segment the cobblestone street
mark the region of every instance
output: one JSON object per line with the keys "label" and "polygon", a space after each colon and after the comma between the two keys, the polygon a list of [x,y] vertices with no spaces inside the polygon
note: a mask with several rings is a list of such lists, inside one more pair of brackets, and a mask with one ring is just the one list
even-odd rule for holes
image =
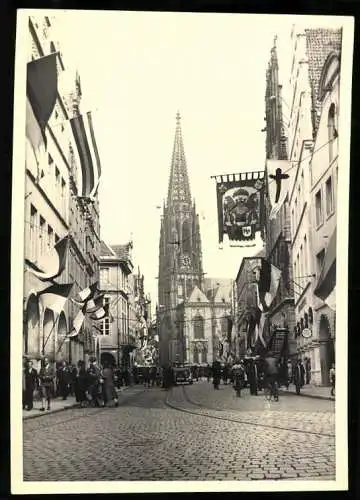
{"label": "cobblestone street", "polygon": [[153,480],[196,480],[335,479],[334,402],[292,395],[282,394],[278,403],[267,403],[262,394],[251,397],[246,389],[241,398],[235,398],[231,386],[221,386],[219,391],[214,391],[211,384],[201,380],[192,386],[175,388],[168,392],[158,388],[134,387],[123,393],[119,408],[93,409],[72,409],[24,421],[24,480],[34,481]]}

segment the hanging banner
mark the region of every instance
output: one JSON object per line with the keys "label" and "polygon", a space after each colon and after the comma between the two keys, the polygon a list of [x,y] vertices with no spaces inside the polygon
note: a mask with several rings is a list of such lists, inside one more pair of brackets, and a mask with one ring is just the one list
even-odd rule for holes
{"label": "hanging banner", "polygon": [[268,195],[271,207],[271,211],[269,215],[269,219],[275,219],[284,202],[289,191],[291,179],[293,180],[294,173],[293,171],[297,169],[292,169],[292,163],[287,160],[273,160],[269,159],[266,166],[267,172],[267,185]]}
{"label": "hanging banner", "polygon": [[215,176],[217,184],[217,205],[218,211],[219,243],[223,242],[224,234],[227,234],[230,241],[247,241],[255,239],[256,233],[260,232],[262,239],[264,239],[264,203],[265,181],[265,171],[253,172]]}

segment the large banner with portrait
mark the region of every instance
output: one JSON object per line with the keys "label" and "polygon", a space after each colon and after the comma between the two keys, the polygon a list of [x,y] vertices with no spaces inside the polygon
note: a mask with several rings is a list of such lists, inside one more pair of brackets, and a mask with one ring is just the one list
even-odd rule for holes
{"label": "large banner with portrait", "polygon": [[219,243],[223,242],[224,234],[227,234],[230,241],[245,241],[254,240],[258,231],[264,240],[264,203],[265,181],[265,171],[251,172],[245,173],[214,176],[216,180],[219,235]]}

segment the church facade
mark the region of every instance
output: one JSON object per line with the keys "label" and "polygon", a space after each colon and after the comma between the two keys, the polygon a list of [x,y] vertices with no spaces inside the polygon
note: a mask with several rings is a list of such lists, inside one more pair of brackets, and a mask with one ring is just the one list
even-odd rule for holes
{"label": "church facade", "polygon": [[164,365],[170,362],[211,363],[216,358],[224,354],[223,339],[228,336],[228,319],[231,313],[231,298],[232,284],[231,280],[204,279],[199,219],[194,201],[191,196],[190,186],[181,127],[181,119],[178,112],[176,119],[176,127],[169,182],[167,199],[163,206],[160,234],[159,249],[158,301],[157,314],[159,334],[160,363]]}

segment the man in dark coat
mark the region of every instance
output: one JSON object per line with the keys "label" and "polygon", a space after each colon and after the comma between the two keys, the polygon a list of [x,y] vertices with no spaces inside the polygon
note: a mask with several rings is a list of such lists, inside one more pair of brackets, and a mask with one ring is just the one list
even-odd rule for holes
{"label": "man in dark coat", "polygon": [[258,387],[258,373],[257,366],[253,359],[249,359],[248,370],[248,377],[250,389],[250,394],[253,395],[257,395]]}
{"label": "man in dark coat", "polygon": [[217,360],[216,359],[213,363],[212,368],[213,380],[213,384],[215,389],[219,389],[220,380],[221,376],[221,365],[219,361]]}
{"label": "man in dark coat", "polygon": [[300,395],[300,389],[304,386],[305,378],[305,370],[302,362],[300,358],[295,366],[294,373],[294,381],[296,389],[296,393]]}
{"label": "man in dark coat", "polygon": [[63,400],[66,400],[68,396],[70,391],[71,375],[72,375],[68,366],[67,365],[66,361],[63,361],[61,367],[60,367],[57,375],[58,375],[59,392],[60,398],[61,396]]}
{"label": "man in dark coat", "polygon": [[33,401],[34,391],[37,386],[38,382],[38,376],[37,371],[33,368],[33,364],[31,360],[29,360],[25,368],[25,387],[24,402],[26,410],[29,411],[33,409]]}

